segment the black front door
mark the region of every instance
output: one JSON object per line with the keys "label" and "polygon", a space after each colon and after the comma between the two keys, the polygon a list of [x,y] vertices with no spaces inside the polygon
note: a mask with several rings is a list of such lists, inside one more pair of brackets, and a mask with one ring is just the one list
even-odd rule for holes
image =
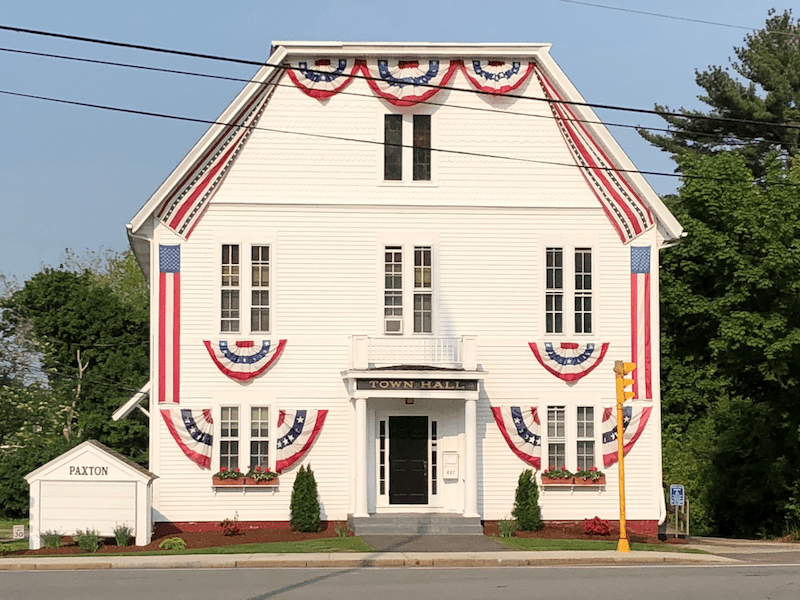
{"label": "black front door", "polygon": [[428,417],[403,416],[401,417],[389,417],[389,460],[390,464],[389,499],[390,504],[428,504],[428,483],[427,470],[428,448]]}

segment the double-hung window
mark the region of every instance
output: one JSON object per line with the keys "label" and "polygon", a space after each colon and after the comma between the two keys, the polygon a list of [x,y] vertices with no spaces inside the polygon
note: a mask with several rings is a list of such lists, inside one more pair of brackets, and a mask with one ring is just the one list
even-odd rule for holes
{"label": "double-hung window", "polygon": [[566,466],[566,423],[565,418],[566,414],[566,410],[564,406],[549,406],[547,414],[548,468],[560,469]]}
{"label": "double-hung window", "polygon": [[221,471],[223,467],[228,470],[235,470],[239,468],[239,407],[235,406],[224,406],[221,408],[220,431],[220,462],[219,466]]}
{"label": "double-hung window", "polygon": [[[410,177],[413,181],[431,181],[431,115],[408,115],[390,114],[384,116],[384,181],[401,181]],[[411,138],[404,144],[404,132],[411,127]],[[404,171],[404,156],[411,166],[410,173]]]}
{"label": "double-hung window", "polygon": [[[561,247],[547,247],[545,251],[545,332],[549,334],[593,334],[593,282],[592,249],[588,247],[565,248]],[[570,315],[568,306],[573,307]]]}
{"label": "double-hung window", "polygon": [[594,407],[579,406],[577,409],[577,437],[576,446],[577,470],[588,470],[595,466],[595,452]]}
{"label": "double-hung window", "polygon": [[269,466],[269,411],[268,407],[258,406],[251,407],[250,434],[250,456],[249,463],[250,467],[254,469],[258,466],[264,468]]}
{"label": "double-hung window", "polygon": [[[410,246],[407,253],[402,245],[386,245],[384,249],[384,260],[383,265],[384,281],[383,302],[384,334],[401,334],[410,329],[413,333],[432,333],[434,313],[433,308],[433,246]],[[412,306],[410,323],[405,323],[408,316],[402,308],[408,305]],[[408,279],[406,274],[411,274],[414,279]],[[406,265],[409,255],[411,261]]]}
{"label": "double-hung window", "polygon": [[[265,333],[270,331],[270,267],[270,245],[252,245],[243,247],[238,244],[222,244],[221,252],[220,332],[247,333],[247,316],[249,312],[249,333]],[[249,281],[243,275],[250,272]]]}

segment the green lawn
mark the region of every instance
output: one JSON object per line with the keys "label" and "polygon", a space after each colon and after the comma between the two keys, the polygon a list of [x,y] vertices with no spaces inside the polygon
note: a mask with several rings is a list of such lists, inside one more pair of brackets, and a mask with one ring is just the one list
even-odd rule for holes
{"label": "green lawn", "polygon": [[[220,554],[294,553],[355,553],[370,552],[374,550],[357,537],[349,537],[347,538],[328,538],[290,542],[259,543],[234,545],[206,548],[178,550],[162,550],[136,553],[137,556],[162,555]],[[28,545],[27,541],[0,544],[0,552],[27,549]],[[121,553],[107,554],[102,556],[116,555],[121,556],[130,556],[130,553]]]}
{"label": "green lawn", "polygon": [[[547,539],[527,538],[521,538],[513,537],[509,538],[495,537],[494,539],[509,549],[524,551],[587,551],[616,550],[618,541],[616,539],[600,540]],[[708,554],[704,551],[680,546],[637,543],[630,543],[631,551],[652,551],[675,552]]]}

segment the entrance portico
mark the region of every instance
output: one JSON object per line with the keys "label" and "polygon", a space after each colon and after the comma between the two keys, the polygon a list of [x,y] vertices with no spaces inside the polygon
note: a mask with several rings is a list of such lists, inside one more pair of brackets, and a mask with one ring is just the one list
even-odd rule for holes
{"label": "entrance portico", "polygon": [[[477,370],[473,359],[469,365],[466,360],[457,365],[444,367],[406,364],[385,366],[363,361],[358,366],[342,373],[354,409],[355,445],[355,474],[352,517],[363,518],[376,513],[409,512],[445,512],[478,518],[477,446],[477,404],[480,386],[486,372]],[[474,358],[474,337],[471,352]]]}

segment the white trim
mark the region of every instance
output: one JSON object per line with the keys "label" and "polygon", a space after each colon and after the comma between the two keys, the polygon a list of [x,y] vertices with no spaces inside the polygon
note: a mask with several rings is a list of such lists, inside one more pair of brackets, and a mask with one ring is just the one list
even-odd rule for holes
{"label": "white trim", "polygon": [[128,401],[117,409],[111,417],[115,421],[123,419],[133,412],[134,408],[139,408],[148,418],[151,414],[139,405],[144,399],[150,395],[150,380],[148,380]]}

